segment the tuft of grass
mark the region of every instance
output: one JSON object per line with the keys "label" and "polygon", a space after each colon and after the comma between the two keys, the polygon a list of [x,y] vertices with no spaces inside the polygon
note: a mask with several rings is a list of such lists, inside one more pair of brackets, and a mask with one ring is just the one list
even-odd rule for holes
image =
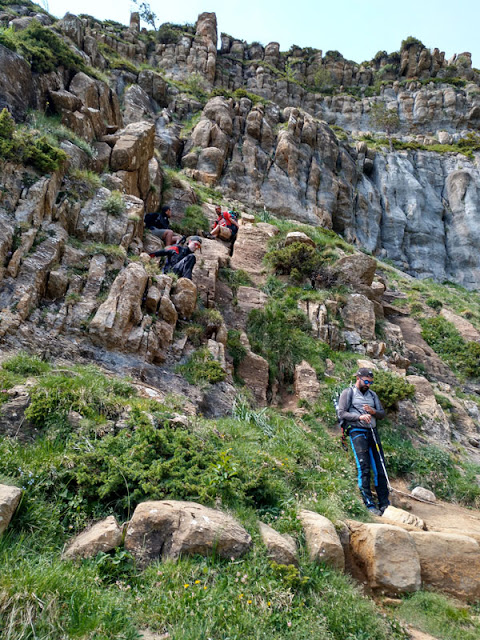
{"label": "tuft of grass", "polygon": [[431,634],[440,640],[476,640],[480,635],[480,622],[478,618],[470,608],[446,596],[436,593],[420,591],[409,597],[404,598],[400,607],[395,610],[400,618],[424,632]]}
{"label": "tuft of grass", "polygon": [[171,227],[176,232],[186,236],[196,235],[200,232],[208,232],[210,227],[208,219],[203,212],[201,206],[197,205],[191,205],[186,208],[184,217],[179,221],[172,223]]}
{"label": "tuft of grass", "polygon": [[225,380],[226,374],[219,362],[215,361],[213,357],[206,347],[197,350],[189,359],[185,364],[177,366],[176,371],[185,377],[190,384],[195,384],[208,383],[212,384]]}
{"label": "tuft of grass", "polygon": [[126,205],[122,195],[120,191],[113,191],[105,200],[103,203],[102,208],[110,215],[117,217],[124,213],[126,209]]}

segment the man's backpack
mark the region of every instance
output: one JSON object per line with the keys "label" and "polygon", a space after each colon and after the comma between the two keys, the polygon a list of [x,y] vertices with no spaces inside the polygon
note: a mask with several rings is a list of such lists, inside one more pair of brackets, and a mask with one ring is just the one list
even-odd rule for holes
{"label": "man's backpack", "polygon": [[[339,413],[339,407],[338,405],[341,392],[336,392],[333,397],[333,402],[338,421],[338,424],[342,431],[341,442],[342,447],[347,451],[346,436],[347,436],[346,429],[347,425],[345,420],[340,418]],[[349,408],[352,402],[354,389],[350,386],[348,390],[347,403],[347,407]]]}

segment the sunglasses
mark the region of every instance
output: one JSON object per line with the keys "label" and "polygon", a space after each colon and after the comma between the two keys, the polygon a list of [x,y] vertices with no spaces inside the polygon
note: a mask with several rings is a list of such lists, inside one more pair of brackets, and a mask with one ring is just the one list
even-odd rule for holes
{"label": "sunglasses", "polygon": [[373,383],[373,381],[367,380],[363,379],[365,380],[362,380],[363,384],[368,385],[372,385]]}

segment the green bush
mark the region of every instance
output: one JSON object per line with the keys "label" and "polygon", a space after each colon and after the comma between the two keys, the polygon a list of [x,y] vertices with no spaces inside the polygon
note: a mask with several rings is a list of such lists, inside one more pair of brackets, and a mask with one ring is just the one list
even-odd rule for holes
{"label": "green bush", "polygon": [[176,371],[180,373],[192,384],[209,383],[213,384],[225,380],[226,374],[219,362],[213,359],[212,355],[207,348],[201,348],[196,351],[189,359],[186,363],[177,367]]}
{"label": "green bush", "polygon": [[480,377],[480,344],[473,341],[468,342],[464,340],[454,325],[441,316],[437,316],[433,318],[426,318],[419,321],[422,327],[422,336],[432,349],[454,369],[459,375],[471,378],[476,378]]}
{"label": "green bush", "polygon": [[184,216],[181,220],[172,223],[171,228],[176,232],[186,236],[196,235],[200,232],[208,232],[210,227],[208,219],[204,213],[202,207],[198,205],[191,205],[186,208]]}
{"label": "green bush", "polygon": [[41,134],[37,131],[26,127],[16,128],[14,119],[5,107],[0,114],[0,159],[30,165],[37,169],[42,173],[49,173],[58,169],[66,161],[66,155],[51,138]]}
{"label": "green bush", "polygon": [[14,374],[18,374],[22,376],[38,376],[46,373],[52,368],[49,364],[35,355],[30,355],[25,352],[21,352],[16,355],[6,360],[2,363],[1,368]]}
{"label": "green bush", "polygon": [[324,263],[321,253],[314,247],[302,243],[296,242],[285,247],[271,251],[266,256],[266,260],[273,268],[276,274],[281,274],[290,275],[296,281],[306,278],[313,280],[320,271]]}
{"label": "green bush", "polygon": [[181,26],[170,23],[163,23],[157,31],[157,41],[161,44],[177,44],[180,39],[182,35],[183,30]]}
{"label": "green bush", "polygon": [[243,360],[247,354],[247,350],[241,341],[240,336],[240,331],[231,328],[228,332],[227,345],[227,349],[228,353],[232,358],[235,371]]}
{"label": "green bush", "polygon": [[276,379],[281,383],[293,381],[293,377],[295,365],[305,359],[318,368],[324,352],[329,352],[327,345],[313,339],[310,335],[311,327],[307,317],[304,313],[295,308],[288,308],[284,301],[272,301],[263,309],[255,309],[250,312],[247,323],[247,333],[253,351],[264,357],[269,362],[270,378],[271,383]]}
{"label": "green bush", "polygon": [[386,410],[395,408],[399,400],[402,400],[413,396],[416,388],[404,378],[386,371],[379,370],[375,372],[373,389],[377,394],[383,406]]}
{"label": "green bush", "polygon": [[109,379],[96,368],[92,366],[86,367],[77,367],[67,372],[57,373],[53,371],[47,374],[34,385],[30,392],[31,402],[25,413],[26,418],[39,427],[44,427],[53,425],[65,427],[67,415],[71,410],[79,413],[86,418],[96,421],[118,416],[122,411],[126,399],[133,397],[134,389],[129,384],[117,379]]}
{"label": "green bush", "polygon": [[400,50],[403,51],[404,49],[408,49],[415,45],[420,45],[424,47],[423,43],[418,39],[412,36],[409,36],[401,42],[401,45]]}
{"label": "green bush", "polygon": [[120,191],[113,191],[105,200],[102,207],[108,214],[115,217],[119,216],[126,211],[126,205],[122,195]]}
{"label": "green bush", "polygon": [[440,310],[443,306],[443,303],[439,300],[436,298],[430,297],[425,300],[427,305],[436,310]]}
{"label": "green bush", "polygon": [[81,57],[73,52],[57,34],[51,29],[43,26],[34,19],[25,29],[17,31],[0,29],[0,43],[24,57],[31,65],[32,71],[40,73],[48,73],[56,70],[60,67],[75,71],[87,71],[86,67]]}

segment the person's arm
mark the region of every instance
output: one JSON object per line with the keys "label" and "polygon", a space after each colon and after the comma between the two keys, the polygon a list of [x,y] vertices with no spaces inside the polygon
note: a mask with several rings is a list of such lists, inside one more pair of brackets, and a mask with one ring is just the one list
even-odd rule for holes
{"label": "person's arm", "polygon": [[378,420],[384,418],[386,413],[381,404],[377,394],[370,390],[371,395],[372,394],[375,406],[373,407],[369,405],[364,405],[364,408],[367,413],[374,416]]}
{"label": "person's arm", "polygon": [[171,253],[171,250],[163,249],[149,254],[150,257],[159,257],[166,256]]}

